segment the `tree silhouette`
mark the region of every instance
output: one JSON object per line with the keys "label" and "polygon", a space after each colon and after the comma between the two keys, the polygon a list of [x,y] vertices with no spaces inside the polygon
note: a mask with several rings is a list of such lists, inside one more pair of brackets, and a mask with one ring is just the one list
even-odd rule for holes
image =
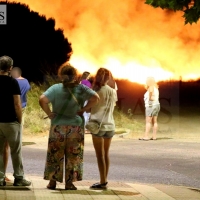
{"label": "tree silhouette", "polygon": [[[67,38],[64,37],[63,30],[59,29],[55,30],[55,20],[52,18],[48,19],[44,16],[39,15],[37,12],[31,11],[27,5],[19,3],[13,2],[7,4],[7,25],[0,25],[0,36],[1,40],[0,45],[0,56],[7,55],[13,58],[14,62],[14,66],[19,66],[22,70],[24,78],[25,76],[29,81],[38,82],[43,82],[45,74],[51,75],[56,74],[58,69],[60,65],[69,60],[70,56],[72,52],[71,43],[69,43]],[[1,5],[4,2],[0,2]]]}

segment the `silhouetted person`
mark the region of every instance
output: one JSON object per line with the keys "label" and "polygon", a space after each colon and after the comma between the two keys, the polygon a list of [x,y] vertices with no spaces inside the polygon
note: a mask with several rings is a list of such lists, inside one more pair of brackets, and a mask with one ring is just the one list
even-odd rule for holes
{"label": "silhouetted person", "polygon": [[12,58],[3,55],[0,59],[0,89],[1,93],[0,104],[0,114],[1,112],[0,119],[0,186],[6,186],[5,177],[5,170],[3,156],[5,142],[8,141],[11,151],[11,155],[14,172],[13,176],[15,177],[13,186],[30,186],[31,182],[27,181],[24,177],[24,173],[22,161],[21,147],[22,141],[21,125],[22,121],[22,112],[20,96],[21,94],[20,89],[18,83],[14,78],[10,77],[10,71],[12,70],[13,62]]}

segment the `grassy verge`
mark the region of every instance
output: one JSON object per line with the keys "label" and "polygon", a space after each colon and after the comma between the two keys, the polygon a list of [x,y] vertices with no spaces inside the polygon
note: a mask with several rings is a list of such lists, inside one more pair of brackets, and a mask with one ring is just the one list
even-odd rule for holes
{"label": "grassy verge", "polygon": [[36,134],[40,134],[47,131],[49,129],[50,121],[47,119],[43,119],[45,116],[45,114],[40,107],[38,102],[40,95],[45,91],[44,86],[38,86],[34,84],[31,84],[31,91],[28,92],[27,97],[28,102],[25,113],[24,114],[25,119],[24,124],[24,133],[27,134],[35,135]]}
{"label": "grassy verge", "polygon": [[137,121],[133,118],[131,116],[131,118],[122,112],[117,110],[115,110],[114,113],[115,122],[116,126],[116,133],[122,133],[127,131],[128,130],[132,131],[130,132],[135,134],[143,132],[144,128],[144,124]]}
{"label": "grassy verge", "polygon": [[[31,91],[28,93],[27,98],[28,102],[26,110],[24,115],[25,119],[24,128],[24,134],[33,135],[39,135],[45,133],[49,130],[50,123],[50,119],[43,119],[45,116],[45,114],[40,107],[38,101],[40,96],[45,90],[45,86],[42,85],[38,86],[34,84],[31,84]],[[131,119],[126,115],[120,111],[116,110],[114,111],[114,115],[116,126],[116,133],[122,133],[128,131],[126,130],[130,130],[135,133],[140,132],[144,130],[144,126],[143,124],[138,122],[133,119]]]}

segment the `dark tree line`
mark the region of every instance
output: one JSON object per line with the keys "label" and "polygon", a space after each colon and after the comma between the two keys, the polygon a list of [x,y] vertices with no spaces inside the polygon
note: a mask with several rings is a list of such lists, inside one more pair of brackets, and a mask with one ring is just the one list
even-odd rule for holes
{"label": "dark tree line", "polygon": [[[52,18],[48,19],[44,16],[40,15],[36,12],[31,11],[27,5],[19,3],[7,3],[7,25],[0,25],[0,36],[1,40],[0,45],[0,56],[7,55],[13,58],[14,62],[14,66],[19,66],[22,70],[24,78],[25,76],[29,81],[38,82],[42,82],[45,74],[51,75],[56,74],[58,69],[60,65],[69,60],[70,56],[72,52],[72,48],[67,38],[66,39],[63,33],[63,30],[59,29],[55,30],[55,20]],[[4,2],[0,2],[1,5]]]}

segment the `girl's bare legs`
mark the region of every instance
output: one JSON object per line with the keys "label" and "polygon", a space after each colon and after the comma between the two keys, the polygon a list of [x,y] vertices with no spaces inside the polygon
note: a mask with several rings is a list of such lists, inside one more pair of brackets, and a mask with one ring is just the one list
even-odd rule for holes
{"label": "girl's bare legs", "polygon": [[103,184],[107,182],[107,176],[109,169],[109,149],[111,141],[111,138],[105,139],[101,137],[97,137],[93,136],[93,144],[95,149],[97,160],[100,176],[100,184]]}
{"label": "girl's bare legs", "polygon": [[106,181],[107,179],[107,178],[109,170],[110,162],[109,155],[109,151],[112,138],[104,138],[104,147],[105,157],[106,171]]}
{"label": "girl's bare legs", "polygon": [[153,137],[151,138],[156,139],[157,132],[158,126],[157,120],[157,116],[153,116],[152,122],[153,124]]}
{"label": "girl's bare legs", "polygon": [[146,128],[145,132],[144,139],[149,139],[149,133],[151,129],[152,121],[152,117],[148,116],[146,118]]}

